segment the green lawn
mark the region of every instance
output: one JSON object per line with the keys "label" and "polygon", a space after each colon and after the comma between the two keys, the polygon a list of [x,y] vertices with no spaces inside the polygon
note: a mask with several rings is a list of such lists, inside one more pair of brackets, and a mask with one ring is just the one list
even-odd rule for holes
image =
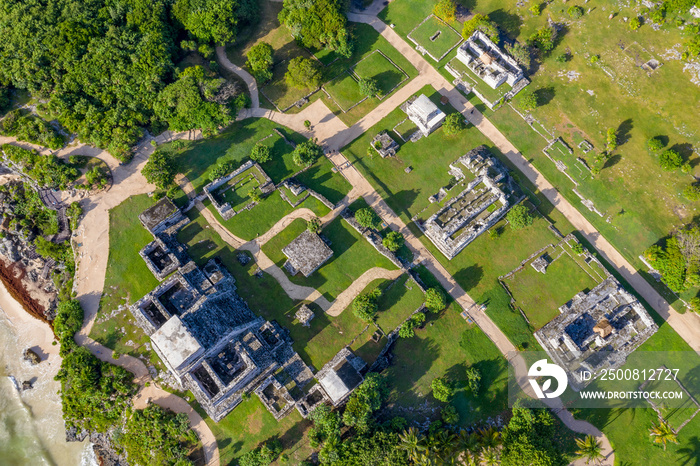
{"label": "green lawn", "polygon": [[[149,339],[136,324],[128,309],[118,310],[120,305],[129,305],[141,298],[158,285],[158,281],[138,253],[147,244],[153,240],[151,234],[143,227],[138,218],[138,214],[156,203],[146,195],[139,195],[127,199],[110,211],[109,255],[104,289],[95,324],[89,336],[106,346],[124,354],[148,354],[143,345]],[[126,345],[127,341],[132,341],[133,345]]]}
{"label": "green lawn", "polygon": [[[546,274],[539,273],[528,262],[524,269],[504,281],[516,301],[515,305],[521,308],[536,331],[559,314],[558,308],[570,300],[580,291],[587,292],[598,284],[600,280],[596,281],[570,256],[565,253],[546,267]],[[552,259],[562,253],[562,247],[555,248],[549,248],[546,252]]]}
{"label": "green lawn", "polygon": [[[290,213],[295,209],[281,197],[278,191],[274,191],[273,193],[266,197],[252,209],[242,211],[233,217],[227,220],[223,219],[209,202],[204,203],[216,216],[220,223],[226,227],[229,231],[240,238],[247,240],[251,240],[259,236],[267,231],[286,215]],[[330,210],[316,198],[309,197],[296,208],[308,208],[315,212],[319,217],[326,215]]]}
{"label": "green lawn", "polygon": [[409,38],[411,38],[426,50],[431,57],[438,61],[452,48],[456,46],[462,39],[460,34],[444,22],[434,16],[430,16],[419,26],[409,34]]}
{"label": "green lawn", "polygon": [[[339,216],[323,229],[321,235],[328,239],[334,254],[331,258],[308,278],[299,274],[289,279],[294,283],[315,288],[328,299],[332,301],[356,279],[372,267],[381,267],[391,270],[396,268],[388,259],[378,253],[363,237],[343,220]],[[281,250],[301,233],[306,227],[305,221],[297,219],[284,230],[264,245],[262,249],[268,257],[280,267],[287,261],[286,257]]]}
{"label": "green lawn", "polygon": [[408,274],[404,274],[395,280],[391,281],[381,281],[378,283],[373,282],[369,288],[370,290],[378,286],[382,289],[382,294],[378,301],[379,310],[376,322],[379,327],[387,334],[393,330],[424,303],[424,295],[414,281],[409,278]]}
{"label": "green lawn", "polygon": [[324,89],[341,109],[344,113],[365,98],[361,91],[357,80],[348,72],[344,72],[324,85]]}
{"label": "green lawn", "polygon": [[359,62],[353,67],[353,71],[361,78],[367,79],[372,78],[376,79],[379,90],[382,97],[388,95],[395,88],[407,79],[407,75],[390,62],[385,55],[379,52],[379,50],[375,50]]}

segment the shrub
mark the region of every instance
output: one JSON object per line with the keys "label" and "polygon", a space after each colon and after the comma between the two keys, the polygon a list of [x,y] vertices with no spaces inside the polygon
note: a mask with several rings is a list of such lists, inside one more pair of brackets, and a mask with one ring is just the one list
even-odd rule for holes
{"label": "shrub", "polygon": [[534,219],[530,212],[528,208],[521,204],[518,204],[511,209],[506,216],[506,218],[511,226],[515,230],[519,230],[526,227],[531,225],[533,223]]}
{"label": "shrub", "polygon": [[270,161],[272,158],[270,148],[266,145],[260,142],[255,145],[251,151],[250,158],[254,161],[260,163],[264,163]]}
{"label": "shrub", "polygon": [[454,0],[439,0],[435,5],[433,9],[433,14],[439,18],[447,22],[455,21],[456,9],[456,5]]}
{"label": "shrub", "polygon": [[414,326],[411,321],[406,321],[400,326],[399,331],[399,337],[404,338],[410,338],[414,336],[415,334],[414,330]]}
{"label": "shrub", "polygon": [[579,6],[575,5],[573,5],[568,8],[567,12],[569,16],[573,19],[578,19],[583,16],[584,12],[583,8]]}
{"label": "shrub", "polygon": [[378,308],[377,300],[381,294],[380,290],[376,289],[369,293],[358,295],[353,301],[353,312],[356,317],[365,322],[369,323],[374,321]]}
{"label": "shrub", "polygon": [[29,114],[23,115],[21,109],[10,111],[2,121],[2,128],[5,134],[16,137],[18,140],[28,142],[56,150],[64,146],[64,140],[60,133],[48,122],[38,117]]}
{"label": "shrub", "polygon": [[368,207],[357,210],[355,213],[355,219],[361,227],[368,228],[376,229],[381,225],[381,220],[372,208]]}
{"label": "shrub", "polygon": [[668,149],[661,154],[659,158],[659,163],[662,169],[666,171],[671,171],[675,170],[679,168],[683,165],[683,160],[681,155],[677,151],[670,149]]}
{"label": "shrub", "polygon": [[664,145],[660,137],[653,137],[648,140],[646,144],[647,148],[650,152],[657,152],[661,150],[664,146]]}
{"label": "shrub", "polygon": [[288,69],[285,75],[285,79],[288,84],[293,87],[303,89],[315,89],[319,87],[322,79],[318,64],[313,60],[301,57],[296,57],[289,62]]}
{"label": "shrub", "polygon": [[575,243],[572,247],[572,251],[577,254],[580,254],[584,253],[585,249],[583,245],[580,243]]}
{"label": "shrub", "polygon": [[442,291],[437,288],[431,288],[426,290],[425,297],[425,304],[426,308],[433,312],[438,312],[442,310],[446,307],[446,300],[445,296]]}
{"label": "shrub", "polygon": [[475,367],[471,366],[466,369],[466,376],[469,390],[471,391],[473,395],[477,396],[480,389],[481,377],[481,372]]}
{"label": "shrub", "polygon": [[689,300],[689,306],[692,311],[698,313],[700,313],[700,297],[694,297]]}
{"label": "shrub", "polygon": [[317,234],[321,232],[322,226],[320,219],[317,217],[315,217],[308,221],[307,222],[307,230],[311,232]]}
{"label": "shrub", "polygon": [[446,135],[454,135],[466,128],[466,124],[464,120],[464,116],[459,113],[450,113],[445,119],[443,123],[443,130]]}
{"label": "shrub", "polygon": [[526,68],[529,68],[531,62],[530,55],[530,51],[528,47],[524,45],[519,42],[514,42],[514,45],[506,44],[505,49],[509,55],[510,55],[518,62]]}
{"label": "shrub", "polygon": [[608,128],[606,134],[606,150],[609,154],[618,147],[617,134],[616,130],[613,128]]}
{"label": "shrub", "polygon": [[630,29],[634,31],[640,28],[642,24],[642,20],[638,17],[633,17],[630,21],[629,25]]}
{"label": "shrub", "polygon": [[323,156],[323,149],[313,140],[307,140],[297,145],[293,153],[293,159],[296,164],[301,166],[310,165],[317,161],[321,157]]}
{"label": "shrub", "polygon": [[497,44],[499,43],[499,34],[496,25],[490,21],[489,17],[478,13],[464,23],[462,31],[462,36],[467,39],[476,31],[478,30],[485,34],[493,41]]}
{"label": "shrub", "polygon": [[533,4],[529,9],[530,12],[535,16],[539,16],[541,13],[541,4],[537,3],[535,4]]}
{"label": "shrub", "polygon": [[529,89],[524,89],[526,90],[521,91],[518,97],[518,105],[520,109],[526,112],[533,110],[537,107],[537,99],[535,94]]}
{"label": "shrub", "polygon": [[273,60],[272,56],[273,50],[271,45],[265,42],[261,42],[251,47],[251,48],[246,55],[247,58],[246,65],[251,71],[256,80],[262,84],[268,81],[272,78],[272,74]]}
{"label": "shrub", "polygon": [[358,83],[361,93],[366,96],[369,97],[378,95],[380,91],[377,82],[375,78],[361,78]]}
{"label": "shrub", "polygon": [[391,231],[383,238],[382,242],[383,246],[390,250],[390,251],[395,252],[404,244],[405,240],[403,236],[400,232]]}
{"label": "shrub", "polygon": [[251,200],[252,201],[257,203],[262,201],[262,195],[260,191],[256,188],[252,188],[248,193],[248,196]]}
{"label": "shrub", "polygon": [[645,251],[644,255],[651,265],[661,273],[663,282],[673,291],[677,293],[683,292],[687,288],[686,279],[686,260],[681,251],[677,238],[673,237],[666,241],[665,248],[655,245],[652,246]]}
{"label": "shrub", "polygon": [[598,56],[600,55],[592,55],[589,60],[591,64],[594,64],[598,62],[600,57]]}
{"label": "shrub", "polygon": [[687,200],[691,201],[695,201],[700,200],[700,185],[692,184],[685,187],[682,194]]}
{"label": "shrub", "polygon": [[554,43],[556,36],[556,32],[552,26],[546,25],[534,32],[528,39],[528,43],[532,46],[537,48],[543,52],[546,53],[550,51],[554,48]]}
{"label": "shrub", "polygon": [[435,378],[431,383],[431,387],[433,392],[433,396],[438,400],[444,402],[448,402],[454,393],[454,389],[442,378]]}
{"label": "shrub", "polygon": [[442,409],[441,414],[441,418],[444,423],[448,425],[456,425],[459,421],[459,415],[455,407],[450,404]]}

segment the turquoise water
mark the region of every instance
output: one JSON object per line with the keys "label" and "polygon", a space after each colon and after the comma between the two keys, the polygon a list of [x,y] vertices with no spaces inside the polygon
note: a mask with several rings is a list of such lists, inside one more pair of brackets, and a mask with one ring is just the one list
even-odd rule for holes
{"label": "turquoise water", "polygon": [[[65,441],[65,435],[58,392],[60,386],[53,378],[60,364],[59,356],[52,356],[35,367],[22,360],[21,354],[25,348],[33,346],[27,339],[28,329],[14,326],[0,309],[0,463],[4,466],[46,465],[67,466],[88,466],[97,464],[88,443],[69,443]],[[32,381],[34,387],[30,390],[18,392],[15,380],[21,382],[25,380]]]}

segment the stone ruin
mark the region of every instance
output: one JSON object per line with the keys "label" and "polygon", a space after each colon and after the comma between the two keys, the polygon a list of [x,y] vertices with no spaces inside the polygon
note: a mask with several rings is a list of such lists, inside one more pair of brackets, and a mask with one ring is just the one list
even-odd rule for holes
{"label": "stone ruin", "polygon": [[560,314],[533,334],[553,361],[567,371],[573,390],[580,391],[593,380],[583,380],[580,375],[580,371],[585,370],[594,374],[603,369],[613,370],[621,367],[632,352],[657,331],[658,327],[639,301],[622,287],[614,277],[609,276],[588,293],[580,292],[567,303],[559,308]]}
{"label": "stone ruin", "polygon": [[546,254],[545,254],[535,259],[531,264],[531,265],[536,271],[541,273],[544,274],[546,273],[546,269],[550,263]]}
{"label": "stone ruin", "polygon": [[306,277],[308,277],[325,263],[333,254],[332,249],[320,238],[318,234],[305,230],[294,240],[282,249],[282,251],[288,259],[285,263],[284,266],[292,276],[301,273]]}
{"label": "stone ruin", "polygon": [[378,134],[372,139],[371,144],[372,148],[383,158],[390,156],[395,156],[400,146],[388,133],[387,131],[383,131]]}
{"label": "stone ruin", "polygon": [[[176,257],[178,265],[157,287],[129,308],[138,324],[150,338],[151,345],[180,387],[191,391],[202,407],[215,422],[219,422],[244,399],[244,395],[255,393],[274,417],[279,420],[295,408],[305,417],[321,402],[330,401],[336,406],[344,402],[362,380],[359,371],[367,365],[347,349],[342,350],[319,374],[318,380],[324,379],[331,395],[320,382],[309,390],[305,389],[314,379],[313,371],[293,349],[289,332],[278,324],[255,315],[237,292],[236,282],[219,258],[212,259],[203,268],[198,266],[178,250]],[[166,238],[175,243],[177,231],[188,219],[166,198],[139,216],[145,227],[155,236],[158,247],[164,248]],[[307,325],[314,313],[305,305],[300,310],[306,308],[312,315],[305,317]],[[146,253],[144,258],[153,257]]]}
{"label": "stone ruin", "polygon": [[311,321],[315,316],[314,312],[304,303],[297,311],[295,314],[295,318],[305,327],[309,327]]}
{"label": "stone ruin", "polygon": [[[490,153],[487,147],[482,145],[470,151],[450,165],[450,173],[459,181],[467,181],[467,176],[471,179],[464,190],[449,200],[445,206],[422,223],[416,223],[431,241],[448,259],[452,259],[471,242],[501,219],[517,201],[515,197],[517,186],[509,175],[507,169],[495,158]],[[442,190],[438,197],[440,201],[446,197],[447,191]],[[465,174],[465,168],[469,175]]]}
{"label": "stone ruin", "polygon": [[525,76],[517,61],[501,50],[486,34],[477,30],[464,42],[460,45],[456,57],[475,74],[494,90],[503,84],[507,84],[512,87]]}
{"label": "stone ruin", "polygon": [[[275,190],[275,185],[268,176],[257,163],[249,160],[238,168],[232,172],[207,184],[204,188],[205,193],[223,219],[227,220],[239,213],[233,209],[229,202],[226,202],[222,195],[229,189],[235,189],[236,184],[245,178],[240,176],[246,174],[255,178],[258,184],[258,187],[264,195],[271,193]],[[256,203],[252,202],[243,209],[251,208]],[[235,183],[231,185],[230,182],[236,177]],[[229,184],[229,186],[220,189],[224,184]]]}
{"label": "stone ruin", "polygon": [[427,136],[442,125],[446,117],[445,113],[425,95],[421,95],[402,104],[401,109],[406,113],[408,117],[419,129],[418,134],[411,136],[410,140],[414,141],[418,139],[422,136]]}
{"label": "stone ruin", "polygon": [[185,248],[177,239],[177,232],[190,221],[168,198],[164,197],[153,206],[140,214],[139,218],[144,227],[154,236],[154,240],[139,251],[139,255],[143,258],[149,269],[160,282],[189,261]]}

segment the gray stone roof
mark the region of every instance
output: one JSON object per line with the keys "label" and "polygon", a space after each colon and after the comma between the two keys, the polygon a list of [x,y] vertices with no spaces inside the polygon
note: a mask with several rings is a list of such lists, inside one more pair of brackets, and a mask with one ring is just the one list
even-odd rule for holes
{"label": "gray stone roof", "polygon": [[307,277],[316,270],[332,256],[333,252],[317,234],[310,232],[306,230],[290,243],[281,250],[289,258],[287,266],[293,274],[300,272]]}
{"label": "gray stone roof", "polygon": [[166,197],[164,197],[153,206],[147,209],[140,214],[139,215],[139,219],[146,229],[151,233],[160,224],[178,211],[177,207]]}

